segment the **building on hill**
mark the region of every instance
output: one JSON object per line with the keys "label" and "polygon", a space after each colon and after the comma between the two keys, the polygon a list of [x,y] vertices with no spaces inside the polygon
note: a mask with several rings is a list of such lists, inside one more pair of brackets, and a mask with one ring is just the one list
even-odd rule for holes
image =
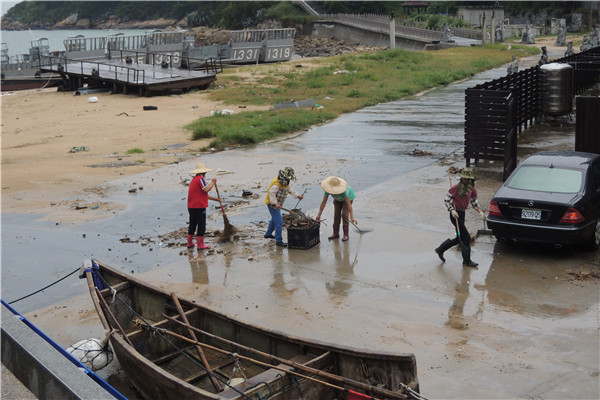
{"label": "building on hill", "polygon": [[485,14],[486,21],[486,25],[488,25],[493,13],[496,21],[504,21],[505,16],[504,9],[500,7],[491,6],[487,7],[483,6],[458,6],[457,9],[457,17],[468,23],[472,26],[480,27],[482,26],[483,16]]}

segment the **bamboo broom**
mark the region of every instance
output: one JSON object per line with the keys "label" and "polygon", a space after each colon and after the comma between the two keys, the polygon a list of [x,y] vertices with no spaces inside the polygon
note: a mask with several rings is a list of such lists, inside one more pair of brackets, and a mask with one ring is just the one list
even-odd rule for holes
{"label": "bamboo broom", "polygon": [[[219,243],[228,242],[232,242],[231,237],[238,231],[229,221],[227,216],[226,216],[224,208],[222,202],[219,200],[220,205],[224,221],[224,228],[222,233],[219,239]],[[217,197],[221,199],[217,185],[215,181],[215,188],[217,193]]]}

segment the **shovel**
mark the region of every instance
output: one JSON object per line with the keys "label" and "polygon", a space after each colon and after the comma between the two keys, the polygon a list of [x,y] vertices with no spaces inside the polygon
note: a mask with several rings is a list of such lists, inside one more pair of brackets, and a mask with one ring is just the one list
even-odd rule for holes
{"label": "shovel", "polygon": [[370,229],[360,229],[357,224],[356,224],[352,221],[350,221],[352,224],[360,234],[372,232],[374,230]]}

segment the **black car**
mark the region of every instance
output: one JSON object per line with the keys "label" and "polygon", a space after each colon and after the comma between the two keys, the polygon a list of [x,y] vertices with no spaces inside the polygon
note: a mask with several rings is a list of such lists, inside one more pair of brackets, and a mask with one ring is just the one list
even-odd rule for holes
{"label": "black car", "polygon": [[505,241],[549,243],[559,247],[565,245],[577,245],[582,244],[591,249],[597,249],[600,244],[600,155],[582,152],[562,151],[545,151],[534,154],[522,161],[492,198],[487,223],[497,240]]}

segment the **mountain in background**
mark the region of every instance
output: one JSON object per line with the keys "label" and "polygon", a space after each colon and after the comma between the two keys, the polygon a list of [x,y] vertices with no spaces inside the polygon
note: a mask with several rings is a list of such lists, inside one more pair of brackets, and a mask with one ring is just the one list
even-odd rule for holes
{"label": "mountain in background", "polygon": [[[234,30],[254,27],[268,20],[277,20],[284,26],[292,26],[310,21],[311,17],[300,7],[289,1],[92,1],[23,1],[19,2],[2,0],[2,30],[45,29],[127,28],[162,28],[170,24],[185,28],[192,28],[201,26]],[[571,1],[532,1],[523,2],[509,1],[505,2],[475,1],[432,1],[423,3],[428,5],[425,13],[431,15],[456,14],[457,6],[485,6],[500,5],[511,15],[522,15],[551,9],[565,13],[584,7],[589,2]],[[403,5],[405,1],[311,1],[306,3],[323,13],[368,13],[401,16],[405,11]]]}

